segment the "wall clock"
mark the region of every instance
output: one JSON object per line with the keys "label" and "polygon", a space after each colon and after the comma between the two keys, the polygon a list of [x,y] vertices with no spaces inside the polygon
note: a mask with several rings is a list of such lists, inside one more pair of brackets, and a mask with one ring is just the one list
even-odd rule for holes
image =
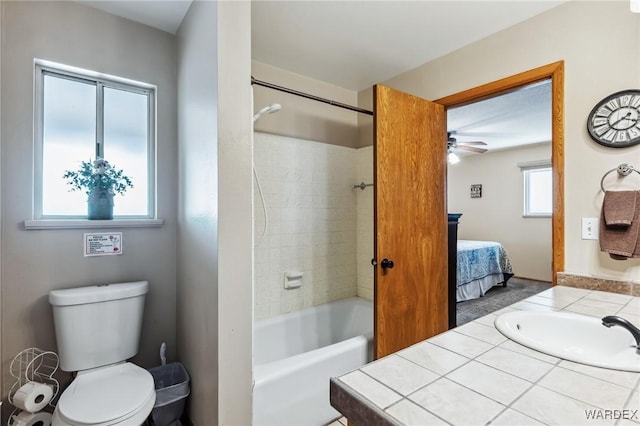
{"label": "wall clock", "polygon": [[604,146],[617,148],[628,147],[640,143],[640,90],[629,89],[611,94],[597,103],[588,115],[587,128],[589,134],[594,141]]}

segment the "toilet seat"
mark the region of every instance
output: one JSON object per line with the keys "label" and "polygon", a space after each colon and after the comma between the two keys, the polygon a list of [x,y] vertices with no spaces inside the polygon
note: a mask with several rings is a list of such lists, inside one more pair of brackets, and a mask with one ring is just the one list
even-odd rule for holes
{"label": "toilet seat", "polygon": [[61,395],[54,413],[52,425],[82,425],[103,426],[119,424],[124,422],[128,425],[142,424],[151,412],[155,401],[154,379],[148,371],[131,363],[121,363],[86,371],[81,371],[68,387]]}

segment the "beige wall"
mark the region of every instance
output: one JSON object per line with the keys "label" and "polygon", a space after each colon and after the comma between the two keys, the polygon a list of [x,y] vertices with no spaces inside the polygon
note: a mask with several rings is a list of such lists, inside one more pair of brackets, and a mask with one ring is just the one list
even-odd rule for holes
{"label": "beige wall", "polygon": [[246,2],[221,2],[195,1],[191,6],[178,32],[179,54],[178,102],[180,177],[178,272],[178,336],[179,356],[191,373],[192,389],[188,414],[194,424],[242,425],[251,423],[252,357],[252,192],[251,98],[250,79],[250,4]]}
{"label": "beige wall", "polygon": [[[565,62],[565,272],[614,279],[640,281],[640,259],[615,261],[599,251],[598,241],[580,239],[580,217],[598,217],[602,199],[600,180],[604,172],[626,161],[640,168],[640,145],[623,149],[605,148],[592,141],[586,131],[586,117],[593,106],[608,94],[628,88],[638,87],[640,80],[640,15],[629,12],[628,2],[573,2],[567,3],[515,26],[389,80],[384,84],[429,99],[436,99],[550,63],[561,60]],[[360,106],[367,107],[371,100],[371,89],[359,94]]]}
{"label": "beige wall", "polygon": [[[551,154],[551,147],[549,143],[545,143],[475,155],[463,156],[460,163],[448,167],[448,204],[450,212],[463,213],[458,230],[458,238],[470,240],[490,240],[502,243],[509,257],[516,276],[551,282],[551,218],[541,218],[523,217],[523,176],[518,164],[529,161],[550,160]],[[482,198],[470,198],[470,184],[482,184]]]}
{"label": "beige wall", "polygon": [[[2,113],[2,364],[6,367],[17,352],[32,345],[45,349],[56,349],[48,292],[53,289],[132,280],[149,280],[150,290],[146,302],[140,351],[133,361],[147,367],[159,364],[158,349],[163,340],[168,346],[168,358],[175,359],[176,234],[176,63],[174,38],[170,35],[72,2],[6,2],[2,2]],[[157,126],[158,214],[165,222],[161,228],[143,229],[113,229],[124,233],[124,253],[119,256],[85,258],[82,254],[83,233],[89,229],[29,231],[23,229],[23,220],[32,218],[33,162],[33,58],[39,58],[146,82],[157,85]],[[7,394],[12,382],[5,367],[3,381],[3,397]]]}
{"label": "beige wall", "polygon": [[[363,114],[359,114],[357,118],[357,126],[358,130],[357,145],[360,148],[369,146],[374,144],[373,123],[373,117]],[[362,108],[373,110],[373,90],[371,88],[358,92],[358,106]]]}
{"label": "beige wall", "polygon": [[[253,88],[254,98],[254,112],[269,104],[278,103],[282,105],[282,110],[276,114],[272,114],[268,120],[262,119],[255,123],[256,131],[351,147],[355,147],[357,143],[357,116],[361,114],[331,105],[278,91],[260,86],[254,84]],[[265,64],[253,60],[252,65],[252,74],[254,78],[298,91],[350,105],[357,106],[357,93],[337,86]]]}
{"label": "beige wall", "polygon": [[219,399],[219,425],[247,425],[251,423],[252,383],[253,273],[252,191],[252,127],[251,120],[252,112],[250,79],[251,75],[251,41],[251,3],[246,1],[239,2],[219,1],[218,6],[218,98],[219,174],[219,292]]}

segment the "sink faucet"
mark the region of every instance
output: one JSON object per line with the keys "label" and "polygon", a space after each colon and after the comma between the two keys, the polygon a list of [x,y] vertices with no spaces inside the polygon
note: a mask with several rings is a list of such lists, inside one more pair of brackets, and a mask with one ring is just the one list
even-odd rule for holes
{"label": "sink faucet", "polygon": [[636,341],[636,345],[637,351],[640,355],[640,330],[632,324],[627,320],[618,316],[607,316],[602,319],[602,324],[607,327],[611,327],[617,325],[622,327],[628,330],[632,334]]}

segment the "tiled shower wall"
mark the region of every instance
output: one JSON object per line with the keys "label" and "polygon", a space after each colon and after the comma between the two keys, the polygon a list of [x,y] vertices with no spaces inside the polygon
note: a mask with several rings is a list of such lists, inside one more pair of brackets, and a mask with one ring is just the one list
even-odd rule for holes
{"label": "tiled shower wall", "polygon": [[[352,185],[359,182],[356,167],[357,153],[355,149],[263,133],[254,133],[254,163],[267,207],[267,232],[262,239],[265,222],[263,206],[254,180],[255,286],[255,320],[261,319],[356,295],[357,279],[357,198],[363,194],[357,194]],[[302,287],[285,291],[283,284],[285,271],[300,271],[304,273]]]}
{"label": "tiled shower wall", "polygon": [[[374,270],[370,262],[373,257],[374,236],[373,187],[366,187],[364,190],[356,189],[357,207],[357,296],[373,300],[373,292]],[[356,166],[357,178],[357,183],[373,183],[373,146],[368,146],[357,150],[356,154],[357,168]]]}

